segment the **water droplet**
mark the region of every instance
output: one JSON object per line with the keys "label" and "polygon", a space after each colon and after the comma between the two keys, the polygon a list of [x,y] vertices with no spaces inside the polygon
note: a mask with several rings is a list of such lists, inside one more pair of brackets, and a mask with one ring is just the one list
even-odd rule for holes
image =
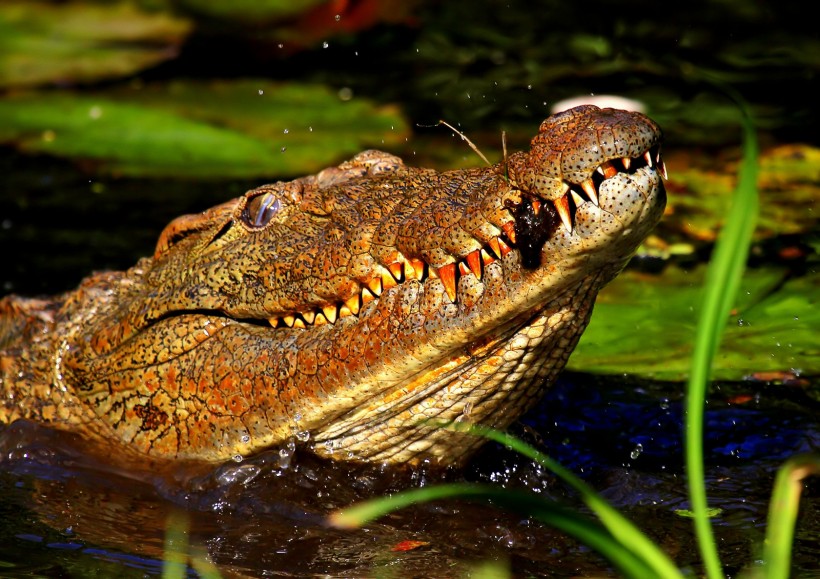
{"label": "water droplet", "polygon": [[246,444],[250,442],[250,435],[248,434],[246,434],[241,437],[242,444]]}
{"label": "water droplet", "polygon": [[326,41],[322,43],[322,47],[325,49],[327,49],[329,47],[329,43]]}
{"label": "water droplet", "polygon": [[232,459],[233,461],[239,463],[243,461],[243,459],[242,455],[238,454],[237,454],[232,457]]}
{"label": "water droplet", "polygon": [[641,443],[637,443],[635,447],[630,454],[630,458],[634,460],[635,459],[636,459],[641,455],[643,451],[643,447]]}
{"label": "water droplet", "polygon": [[343,87],[337,93],[340,100],[344,101],[348,101],[352,99],[353,93],[352,89],[348,87]]}
{"label": "water droplet", "polygon": [[341,20],[341,15],[337,14],[336,16],[335,14],[335,21],[338,22]]}
{"label": "water droplet", "polygon": [[283,134],[289,134],[289,130],[290,129],[286,128],[283,130]]}
{"label": "water droplet", "polygon": [[310,432],[306,430],[303,430],[296,433],[296,439],[300,442],[307,442],[310,438]]}
{"label": "water droplet", "polygon": [[259,88],[258,93],[260,96],[264,94],[264,90]]}
{"label": "water droplet", "polygon": [[96,105],[91,107],[89,111],[89,117],[93,119],[97,119],[101,117],[102,115],[102,109],[100,106]]}
{"label": "water droplet", "polygon": [[281,149],[282,154],[283,153],[286,152],[287,148],[288,147],[283,146]]}

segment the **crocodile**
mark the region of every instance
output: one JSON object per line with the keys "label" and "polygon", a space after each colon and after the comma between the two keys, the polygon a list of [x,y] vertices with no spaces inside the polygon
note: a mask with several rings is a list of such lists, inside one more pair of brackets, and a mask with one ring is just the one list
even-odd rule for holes
{"label": "crocodile", "polygon": [[547,118],[526,151],[513,153],[494,166],[441,172],[408,166],[391,154],[370,150],[312,176],[266,185],[203,212],[174,219],[161,233],[154,253],[126,271],[95,273],[74,290],[53,298],[4,297],[0,302],[0,425],[26,420],[75,435],[115,457],[121,453],[160,460],[215,462],[237,460],[292,443],[334,461],[463,465],[483,439],[440,426],[442,422],[461,421],[504,429],[539,400],[566,362],[588,322],[598,291],[618,274],[662,216],[666,200],[660,128],[643,114],[585,105]]}

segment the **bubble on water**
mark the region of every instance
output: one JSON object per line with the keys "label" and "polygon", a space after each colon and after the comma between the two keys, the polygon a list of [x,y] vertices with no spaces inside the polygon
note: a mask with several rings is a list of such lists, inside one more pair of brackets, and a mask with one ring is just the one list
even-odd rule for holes
{"label": "bubble on water", "polygon": [[241,454],[237,454],[232,457],[232,460],[237,463],[241,463],[243,460],[243,458]]}
{"label": "bubble on water", "polygon": [[630,456],[633,460],[636,459],[642,454],[643,450],[643,446],[641,443],[637,443],[635,447],[630,454]]}
{"label": "bubble on water", "polygon": [[298,441],[303,443],[309,441],[310,437],[310,432],[306,430],[303,430],[296,433],[296,438]]}

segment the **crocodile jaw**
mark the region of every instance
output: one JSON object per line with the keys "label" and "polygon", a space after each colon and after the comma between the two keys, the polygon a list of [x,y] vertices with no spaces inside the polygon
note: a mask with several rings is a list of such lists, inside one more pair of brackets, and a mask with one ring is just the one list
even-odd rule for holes
{"label": "crocodile jaw", "polygon": [[[599,204],[580,201],[576,208],[573,231],[557,229],[541,250],[541,266],[529,271],[521,267],[521,252],[515,251],[484,269],[481,283],[469,276],[460,279],[459,296],[479,283],[481,299],[470,305],[459,304],[457,311],[445,312],[438,321],[443,331],[426,334],[409,358],[434,361],[398,372],[389,366],[359,385],[360,403],[336,417],[313,435],[313,450],[318,454],[341,459],[412,463],[425,460],[451,465],[462,464],[483,441],[475,436],[456,433],[441,426],[449,421],[463,421],[503,429],[537,402],[564,366],[588,322],[598,290],[615,277],[661,217],[665,204],[665,192],[658,171],[647,166],[630,175],[624,174],[605,180],[599,187]],[[442,288],[418,288],[442,292]]]}

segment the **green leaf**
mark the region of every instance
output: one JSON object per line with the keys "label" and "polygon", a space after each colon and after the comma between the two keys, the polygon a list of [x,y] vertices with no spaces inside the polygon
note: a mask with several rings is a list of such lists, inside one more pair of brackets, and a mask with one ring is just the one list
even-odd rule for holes
{"label": "green leaf", "polygon": [[326,0],[233,0],[229,2],[222,0],[174,0],[173,3],[192,12],[214,18],[257,24],[261,21],[270,22],[279,20],[299,14],[326,2]]}
{"label": "green leaf", "polygon": [[[572,370],[608,374],[630,373],[658,379],[683,380],[688,374],[696,319],[699,313],[705,267],[689,271],[670,267],[661,277],[627,271],[601,292],[590,324],[567,366]],[[820,325],[820,311],[816,306],[820,288],[820,272],[807,274],[803,277],[788,279],[783,271],[769,269],[749,270],[742,281],[712,372],[713,379],[739,380],[758,372],[798,371],[805,374],[820,373],[820,343],[816,340]]]}
{"label": "green leaf", "polygon": [[189,21],[167,14],[144,12],[131,3],[92,4],[76,2],[61,4],[31,1],[0,2],[0,87],[18,87],[52,83],[73,83],[128,76],[175,56],[177,48],[187,36],[191,27]]}
{"label": "green leaf", "polygon": [[10,143],[25,151],[50,154],[95,163],[104,172],[134,176],[207,178],[268,177],[311,173],[365,148],[389,146],[406,136],[407,124],[393,107],[378,107],[363,99],[344,100],[321,85],[276,85],[266,81],[243,80],[215,83],[184,82],[126,90],[114,90],[94,96],[65,93],[40,93],[10,96],[0,99],[0,142]]}

